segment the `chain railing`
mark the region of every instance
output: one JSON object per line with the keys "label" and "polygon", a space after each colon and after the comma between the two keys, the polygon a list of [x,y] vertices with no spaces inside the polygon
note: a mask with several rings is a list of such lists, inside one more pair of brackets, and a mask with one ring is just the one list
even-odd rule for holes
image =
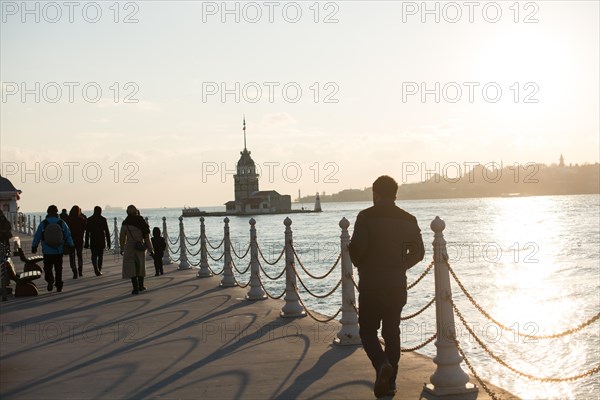
{"label": "chain railing", "polygon": [[[360,344],[358,332],[358,314],[360,309],[356,301],[356,295],[360,286],[355,279],[349,252],[350,237],[348,231],[349,223],[344,217],[339,224],[341,229],[340,251],[332,265],[322,274],[315,273],[313,268],[305,265],[293,243],[292,222],[288,217],[284,221],[284,244],[278,256],[270,260],[266,258],[257,240],[255,219],[250,219],[250,242],[243,252],[238,253],[231,241],[228,218],[224,219],[223,239],[215,246],[207,239],[204,217],[200,218],[200,233],[196,240],[189,240],[185,233],[183,219],[179,217],[179,234],[174,242],[168,237],[166,220],[163,216],[163,236],[167,244],[166,258],[171,262],[179,262],[179,269],[199,268],[197,276],[203,278],[218,275],[222,276],[220,287],[236,286],[248,289],[246,300],[284,299],[280,317],[291,318],[307,316],[323,324],[340,317],[341,327],[336,339],[337,344]],[[598,373],[600,365],[596,365],[581,373],[561,377],[537,376],[519,370],[500,357],[477,336],[452,298],[450,276],[469,302],[486,318],[503,330],[514,331],[487,312],[467,289],[449,263],[443,232],[446,224],[436,216],[430,227],[434,231],[433,260],[412,283],[407,285],[407,290],[412,290],[433,271],[435,279],[435,296],[419,309],[402,317],[401,322],[416,318],[435,305],[437,332],[415,347],[401,348],[402,352],[416,351],[435,341],[437,354],[434,360],[437,366],[430,383],[423,390],[434,394],[455,395],[466,395],[477,391],[477,387],[469,383],[469,377],[460,366],[463,360],[478,383],[493,399],[497,398],[475,370],[457,340],[454,322],[454,314],[488,356],[517,375],[531,380],[543,382],[570,382]],[[341,288],[341,303],[334,315],[324,315],[309,309],[303,296],[319,299],[326,299],[339,294]],[[529,339],[556,339],[577,333],[600,320],[600,312],[573,327],[560,332],[538,335],[516,332],[520,336]],[[9,217],[18,233],[30,234],[36,230],[37,219],[34,215],[13,214]],[[324,280],[331,286],[322,293],[312,289],[307,279]],[[275,283],[271,285],[276,288],[285,274],[285,287],[281,293],[275,293],[265,286],[264,278]],[[115,217],[113,234],[115,254],[119,252],[119,229]],[[223,268],[219,271],[212,270],[208,261],[223,262]],[[267,271],[262,264],[274,267],[281,264],[282,258],[285,264],[275,273]],[[238,268],[232,257],[239,261],[246,259],[248,263],[244,269]],[[340,278],[334,281],[330,275],[340,267]],[[217,256],[208,251],[223,248],[222,253]],[[241,284],[239,276],[249,274],[249,278]],[[171,255],[176,255],[177,259],[171,260]]]}

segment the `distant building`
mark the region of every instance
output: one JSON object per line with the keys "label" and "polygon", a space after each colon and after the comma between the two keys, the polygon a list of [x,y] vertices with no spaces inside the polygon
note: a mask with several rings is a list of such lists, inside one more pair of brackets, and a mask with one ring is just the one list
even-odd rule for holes
{"label": "distant building", "polygon": [[559,161],[559,165],[557,166],[562,167],[566,166],[564,164],[564,159],[562,154],[561,153]]}
{"label": "distant building", "polygon": [[291,196],[287,195],[282,195],[273,190],[259,191],[259,176],[256,172],[256,166],[250,155],[252,153],[246,149],[246,126],[244,117],[243,127],[244,135],[244,149],[240,152],[241,156],[237,164],[237,174],[234,175],[234,200],[225,203],[227,212],[251,214],[285,212],[291,210]]}
{"label": "distant building", "polygon": [[20,200],[20,195],[22,191],[15,188],[13,184],[7,179],[1,176],[0,177],[0,208],[4,213],[11,212],[18,212],[19,208],[18,204],[18,200]]}

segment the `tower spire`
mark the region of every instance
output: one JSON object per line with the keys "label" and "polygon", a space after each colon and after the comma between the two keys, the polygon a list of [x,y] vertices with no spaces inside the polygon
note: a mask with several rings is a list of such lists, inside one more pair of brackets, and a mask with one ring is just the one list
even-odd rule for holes
{"label": "tower spire", "polygon": [[248,150],[247,149],[246,142],[246,127],[245,116],[244,114],[243,120],[243,124],[244,140],[244,151]]}

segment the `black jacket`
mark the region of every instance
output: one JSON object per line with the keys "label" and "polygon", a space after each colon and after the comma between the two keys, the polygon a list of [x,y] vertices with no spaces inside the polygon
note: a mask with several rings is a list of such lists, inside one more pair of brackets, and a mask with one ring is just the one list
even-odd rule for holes
{"label": "black jacket", "polygon": [[106,218],[99,214],[95,214],[90,217],[87,220],[85,231],[85,245],[95,249],[104,249],[107,245],[110,249],[111,237]]}
{"label": "black jacket", "polygon": [[379,203],[359,213],[356,220],[350,246],[350,256],[359,273],[359,290],[364,290],[388,288],[406,288],[406,270],[414,266],[424,258],[424,246],[416,218],[389,201],[390,202]]}

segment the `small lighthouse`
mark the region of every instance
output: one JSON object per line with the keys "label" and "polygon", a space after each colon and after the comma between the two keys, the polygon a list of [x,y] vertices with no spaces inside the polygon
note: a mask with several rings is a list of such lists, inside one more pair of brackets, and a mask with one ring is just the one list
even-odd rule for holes
{"label": "small lighthouse", "polygon": [[318,192],[316,194],[314,210],[316,212],[320,212],[322,211],[320,199]]}

